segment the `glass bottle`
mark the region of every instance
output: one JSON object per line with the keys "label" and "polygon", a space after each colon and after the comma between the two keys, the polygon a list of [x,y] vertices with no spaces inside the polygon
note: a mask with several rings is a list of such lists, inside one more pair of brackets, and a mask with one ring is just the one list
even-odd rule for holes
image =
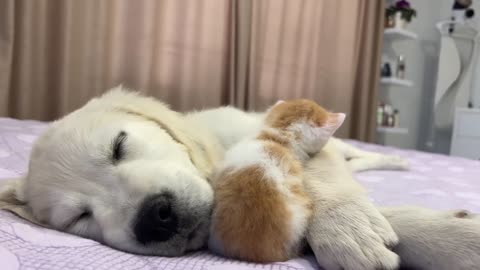
{"label": "glass bottle", "polygon": [[399,55],[397,58],[397,62],[396,77],[400,79],[404,79],[405,77],[405,57],[403,55]]}

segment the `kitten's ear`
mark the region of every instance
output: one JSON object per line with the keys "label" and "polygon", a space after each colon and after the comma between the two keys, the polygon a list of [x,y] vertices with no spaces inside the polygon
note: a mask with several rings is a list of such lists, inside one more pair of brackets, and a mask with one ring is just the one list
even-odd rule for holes
{"label": "kitten's ear", "polygon": [[22,177],[14,179],[8,180],[0,186],[0,209],[5,210],[12,212],[17,215],[34,223],[39,224],[35,219],[30,209],[27,204],[23,194],[23,186],[25,181],[25,177]]}
{"label": "kitten's ear", "polygon": [[336,131],[343,123],[346,117],[346,114],[342,113],[328,113],[326,125],[330,130],[331,128],[332,133]]}
{"label": "kitten's ear", "polygon": [[271,105],[268,109],[267,107],[266,113],[268,113],[275,107],[280,104],[284,103],[286,101],[282,100],[278,100],[274,105]]}

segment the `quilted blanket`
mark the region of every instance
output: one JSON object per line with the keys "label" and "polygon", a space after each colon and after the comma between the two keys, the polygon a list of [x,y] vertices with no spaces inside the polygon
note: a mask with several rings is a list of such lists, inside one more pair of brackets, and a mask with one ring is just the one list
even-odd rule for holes
{"label": "quilted blanket", "polygon": [[[241,270],[258,269],[285,270],[310,269],[320,269],[311,255],[281,263],[265,264],[254,264],[221,258],[204,251],[192,253],[176,258],[155,257],[134,255],[115,250],[94,241],[36,226],[5,211],[0,211],[0,269],[6,270],[29,269],[55,270],[74,269],[110,270],[119,269],[163,269],[222,270],[237,269]],[[400,155],[408,159],[411,165],[411,171],[371,171],[357,174],[358,180],[366,186],[370,193],[372,200],[381,205],[415,204],[440,209],[463,208],[480,213],[480,162],[465,159],[397,149],[352,141],[348,142],[364,149]],[[4,179],[20,176],[25,172],[28,164],[28,158],[32,143],[39,134],[46,128],[47,124],[33,121],[23,121],[0,118],[0,185]]]}

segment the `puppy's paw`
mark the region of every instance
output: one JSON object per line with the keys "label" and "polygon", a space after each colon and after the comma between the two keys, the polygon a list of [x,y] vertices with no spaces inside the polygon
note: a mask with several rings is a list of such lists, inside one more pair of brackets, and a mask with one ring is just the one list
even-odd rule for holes
{"label": "puppy's paw", "polygon": [[409,166],[407,160],[399,156],[387,155],[375,153],[370,154],[366,155],[356,158],[350,159],[347,163],[352,171],[357,172],[371,170],[408,170]]}
{"label": "puppy's paw", "polygon": [[[378,269],[387,270],[396,270],[399,266],[399,258],[396,254],[389,250],[382,244],[378,243],[360,248],[358,243],[354,242],[357,240],[348,240],[342,243],[337,243],[333,245],[321,247],[317,247],[315,254],[319,256],[317,259],[320,265],[326,270],[374,270]],[[346,245],[349,241],[351,245]],[[335,249],[335,253],[331,252]]]}
{"label": "puppy's paw", "polygon": [[[361,269],[373,269],[378,270],[376,269],[387,270],[396,270],[399,268],[400,260],[399,256],[395,253],[387,248],[383,245],[376,244],[370,248],[370,253],[367,257],[368,261],[366,261],[365,267]],[[348,269],[359,269],[354,264]],[[368,249],[363,249],[364,254],[368,254]]]}
{"label": "puppy's paw", "polygon": [[371,223],[372,228],[374,232],[378,234],[383,241],[384,245],[391,249],[395,247],[399,243],[399,239],[397,235],[390,224],[382,214],[375,208],[374,211],[368,211],[372,209],[365,209]]}
{"label": "puppy's paw", "polygon": [[382,155],[383,163],[385,167],[385,169],[402,170],[407,170],[409,169],[409,165],[407,160],[402,157],[393,155]]}
{"label": "puppy's paw", "polygon": [[320,265],[327,270],[336,270],[340,269],[349,270],[369,270],[382,269],[393,270],[399,268],[399,257],[388,248],[398,244],[398,238],[389,224],[372,204],[366,201],[359,201],[337,206],[324,215],[318,215],[314,214],[311,223],[307,237],[311,247]]}

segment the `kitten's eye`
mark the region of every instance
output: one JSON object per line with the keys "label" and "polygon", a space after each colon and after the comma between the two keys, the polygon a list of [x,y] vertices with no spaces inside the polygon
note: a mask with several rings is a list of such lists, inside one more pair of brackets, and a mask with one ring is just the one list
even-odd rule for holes
{"label": "kitten's eye", "polygon": [[112,160],[115,162],[117,162],[121,160],[124,156],[124,148],[123,144],[127,136],[126,132],[122,131],[117,135],[113,143],[112,156]]}

